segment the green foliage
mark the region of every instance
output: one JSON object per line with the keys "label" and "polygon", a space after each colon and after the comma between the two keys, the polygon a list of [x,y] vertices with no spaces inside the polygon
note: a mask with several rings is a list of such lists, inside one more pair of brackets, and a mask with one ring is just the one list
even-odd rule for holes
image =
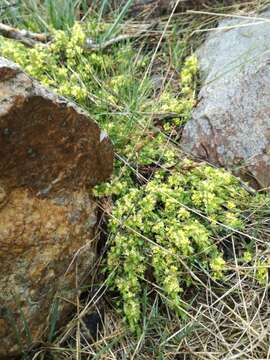
{"label": "green foliage", "polygon": [[86,12],[88,8],[87,0],[20,0],[14,1],[6,0],[2,0],[5,11],[1,12],[1,3],[0,6],[0,17],[9,22],[20,27],[25,27],[31,30],[39,32],[42,31],[47,31],[50,29],[69,30],[80,17],[80,15]]}
{"label": "green foliage", "polygon": [[174,126],[184,125],[189,119],[190,115],[195,103],[196,77],[198,69],[197,59],[195,55],[192,55],[185,60],[182,68],[180,72],[180,79],[181,89],[180,96],[176,97],[172,92],[167,90],[162,93],[160,97],[159,102],[156,108],[156,112],[167,113],[171,112],[176,113],[171,123],[164,123],[164,130],[168,132],[172,130]]}
{"label": "green foliage", "polygon": [[47,16],[49,25],[56,29],[64,30],[66,29],[70,29],[74,24],[77,19],[80,9],[81,8],[87,9],[87,2],[84,0],[56,0],[58,1],[52,0],[44,0],[44,6],[47,11]]}
{"label": "green foliage", "polygon": [[88,92],[87,85],[90,86],[91,82],[91,73],[93,69],[103,66],[104,61],[106,66],[110,66],[108,58],[98,56],[95,54],[84,55],[83,46],[85,39],[85,34],[82,30],[82,27],[77,23],[69,34],[62,31],[54,31],[54,40],[49,46],[39,45],[32,49],[27,49],[22,45],[12,41],[6,40],[1,41],[0,50],[3,56],[10,58],[23,67],[27,73],[41,81],[44,85],[54,87],[59,94],[72,98],[83,105],[87,100]]}
{"label": "green foliage", "polygon": [[240,230],[244,227],[240,209],[247,200],[248,195],[235,178],[225,171],[216,169],[204,164],[193,168],[191,162],[186,160],[181,163],[179,171],[169,174],[165,171],[157,171],[153,178],[145,186],[138,188],[132,188],[124,195],[118,199],[112,213],[112,219],[109,224],[112,244],[108,257],[107,267],[109,272],[114,274],[111,284],[117,288],[121,294],[124,314],[132,330],[137,330],[141,315],[140,305],[142,290],[147,270],[152,267],[157,285],[164,293],[171,308],[181,315],[182,304],[181,295],[184,287],[191,285],[193,281],[183,264],[189,269],[197,273],[200,268],[211,273],[214,279],[222,279],[226,266],[222,253],[215,243],[216,236],[228,233],[232,228]]}
{"label": "green foliage", "polygon": [[[248,245],[243,253],[243,255],[239,260],[240,263],[244,266],[248,266],[249,269],[250,267],[250,272],[249,276],[251,277],[254,282],[254,278],[255,279],[257,283],[264,287],[268,282],[268,274],[270,262],[269,254],[268,256],[264,256],[257,254],[256,253],[253,246]],[[268,249],[269,247],[269,242],[268,244]],[[246,275],[247,271],[245,271]]]}

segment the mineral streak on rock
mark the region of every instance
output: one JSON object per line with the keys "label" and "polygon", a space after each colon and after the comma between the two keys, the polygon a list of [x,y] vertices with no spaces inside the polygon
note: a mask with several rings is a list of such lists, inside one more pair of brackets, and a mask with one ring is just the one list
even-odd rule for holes
{"label": "mineral streak on rock", "polygon": [[96,206],[88,191],[96,184],[109,178],[113,167],[113,153],[111,143],[98,126],[74,105],[48,91],[28,76],[17,65],[0,57],[0,261],[1,265],[0,280],[0,359],[13,358],[31,343],[41,341],[44,334],[48,332],[51,308],[56,298],[60,299],[59,304],[59,322],[63,319],[72,307],[77,292],[76,283],[79,287],[88,274],[95,257],[95,241]]}
{"label": "mineral streak on rock", "polygon": [[202,86],[199,96],[199,104],[193,113],[192,120],[187,123],[183,132],[182,143],[184,150],[217,165],[231,168],[245,179],[249,178],[254,187],[270,187],[270,39],[269,35],[270,27],[270,9],[259,15],[260,19],[265,17],[265,21],[257,21],[256,16],[249,19],[232,19],[221,21],[216,31],[211,32],[204,44],[197,50],[202,78]]}

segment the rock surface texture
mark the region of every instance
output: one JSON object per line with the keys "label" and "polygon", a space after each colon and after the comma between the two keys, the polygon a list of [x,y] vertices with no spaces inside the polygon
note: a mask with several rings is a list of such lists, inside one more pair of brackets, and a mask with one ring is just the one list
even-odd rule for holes
{"label": "rock surface texture", "polygon": [[212,31],[210,35],[197,52],[202,78],[202,86],[199,96],[199,102],[193,114],[192,120],[186,124],[182,137],[182,146],[185,151],[217,165],[232,168],[235,173],[250,181],[253,186],[263,188],[270,186],[270,35],[270,9],[258,15],[245,19],[232,19],[221,21],[216,31]]}
{"label": "rock surface texture", "polygon": [[31,343],[41,341],[50,326],[50,313],[53,305],[58,304],[59,322],[69,312],[76,297],[76,286],[80,286],[89,272],[95,257],[95,235],[96,213],[95,203],[89,194],[89,189],[99,182],[106,180],[110,176],[113,166],[113,150],[108,137],[100,131],[99,126],[72,104],[41,87],[37,82],[30,78],[16,65],[0,57],[0,261],[1,265],[0,280],[0,359],[13,358]]}

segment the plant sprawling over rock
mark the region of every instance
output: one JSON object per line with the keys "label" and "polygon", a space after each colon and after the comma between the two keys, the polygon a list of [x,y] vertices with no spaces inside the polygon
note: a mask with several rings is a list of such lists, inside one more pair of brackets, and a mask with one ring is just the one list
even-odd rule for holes
{"label": "plant sprawling over rock", "polygon": [[118,199],[113,210],[110,225],[112,246],[108,258],[108,271],[113,274],[111,281],[118,289],[122,296],[125,315],[132,328],[135,329],[141,317],[140,303],[146,270],[152,266],[157,285],[162,289],[170,307],[180,313],[183,305],[181,301],[182,286],[188,286],[193,282],[192,277],[186,268],[197,273],[201,269],[208,272],[212,272],[213,279],[221,279],[226,269],[226,264],[222,254],[216,243],[217,235],[227,234],[232,229],[241,229],[245,226],[241,216],[241,204],[246,202],[248,195],[235,178],[225,171],[216,169],[204,164],[193,168],[192,162],[186,160],[181,163],[180,171],[169,174],[165,171],[158,171],[148,183],[142,188],[133,188],[126,194]]}

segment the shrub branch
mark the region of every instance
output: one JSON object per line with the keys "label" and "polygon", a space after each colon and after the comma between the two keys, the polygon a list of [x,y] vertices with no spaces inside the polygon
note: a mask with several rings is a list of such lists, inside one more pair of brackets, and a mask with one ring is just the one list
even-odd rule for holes
{"label": "shrub branch", "polygon": [[45,43],[49,41],[51,37],[46,34],[42,33],[35,33],[30,31],[24,30],[19,30],[6,24],[0,23],[0,34],[5,37],[16,40],[22,43],[26,46],[29,47],[33,47],[38,43],[40,42]]}

